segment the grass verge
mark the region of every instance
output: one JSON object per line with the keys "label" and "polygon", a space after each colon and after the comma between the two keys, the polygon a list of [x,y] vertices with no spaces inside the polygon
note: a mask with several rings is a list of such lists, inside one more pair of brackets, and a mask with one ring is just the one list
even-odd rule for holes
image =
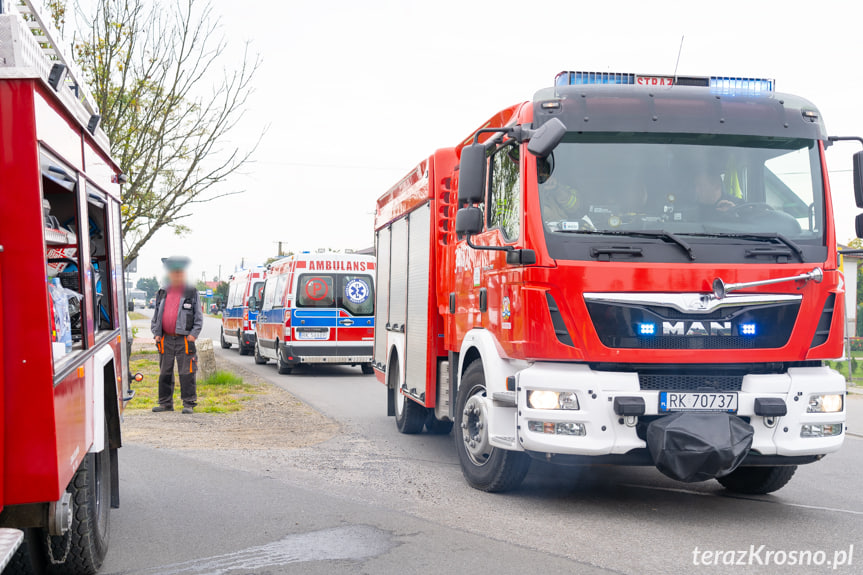
{"label": "grass verge", "polygon": [[149,319],[147,316],[139,312],[129,312],[128,315],[131,320],[145,320]]}
{"label": "grass verge", "polygon": [[[219,370],[210,379],[197,381],[197,391],[198,401],[197,412],[222,414],[239,411],[243,408],[243,404],[261,392],[259,387],[245,382],[241,377],[229,371]],[[144,381],[133,384],[136,394],[135,399],[128,404],[126,409],[132,411],[144,411],[152,409],[158,402],[159,357],[142,357],[136,354],[132,357],[131,366],[132,373],[141,372],[144,376]],[[176,409],[182,406],[177,376],[175,371],[174,405]]]}

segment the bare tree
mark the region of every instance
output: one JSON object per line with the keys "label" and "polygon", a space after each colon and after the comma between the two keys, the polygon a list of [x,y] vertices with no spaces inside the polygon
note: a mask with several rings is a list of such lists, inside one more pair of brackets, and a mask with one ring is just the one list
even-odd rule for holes
{"label": "bare tree", "polygon": [[[81,17],[85,36],[74,43],[76,60],[83,70],[102,116],[101,124],[111,142],[112,153],[129,180],[123,190],[123,229],[126,251],[124,264],[131,261],[158,230],[167,227],[182,235],[189,230],[183,223],[193,205],[239,192],[219,190],[216,186],[247,163],[256,146],[243,150],[230,143],[229,136],[243,117],[253,78],[260,60],[250,55],[248,44],[244,48],[241,61],[235,69],[226,68],[228,42],[220,32],[220,22],[208,0],[176,0],[174,4],[141,0],[97,0],[93,13]],[[65,15],[55,11],[55,18],[61,26]],[[64,2],[53,0],[62,9]]]}

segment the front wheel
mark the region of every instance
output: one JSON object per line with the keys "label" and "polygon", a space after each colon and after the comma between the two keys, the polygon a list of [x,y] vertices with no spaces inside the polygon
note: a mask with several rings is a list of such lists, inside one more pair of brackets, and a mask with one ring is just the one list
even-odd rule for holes
{"label": "front wheel", "polygon": [[259,344],[260,343],[256,341],[254,348],[254,360],[256,364],[262,365],[267,364],[269,360],[265,357],[260,354]]}
{"label": "front wheel", "polygon": [[530,460],[527,453],[503,450],[490,445],[488,431],[487,394],[482,363],[476,360],[469,365],[461,379],[456,402],[454,439],[464,477],[473,488],[489,492],[501,492],[518,488],[530,468]]}
{"label": "front wheel", "polygon": [[225,338],[224,333],[224,329],[222,328],[220,335],[220,340],[221,348],[224,349],[230,349],[232,344],[226,341]]}
{"label": "front wheel", "polygon": [[730,491],[745,494],[766,494],[774,492],[785,486],[796,472],[797,466],[773,466],[771,467],[740,467],[731,473],[723,477],[717,478],[718,482]]}

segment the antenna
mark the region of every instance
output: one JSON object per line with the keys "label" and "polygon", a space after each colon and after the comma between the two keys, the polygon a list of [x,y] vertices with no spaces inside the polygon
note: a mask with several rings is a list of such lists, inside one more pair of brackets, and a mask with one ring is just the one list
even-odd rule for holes
{"label": "antenna", "polygon": [[675,66],[673,78],[677,79],[677,73],[680,59],[684,42],[685,35],[682,35],[679,47],[679,49]]}

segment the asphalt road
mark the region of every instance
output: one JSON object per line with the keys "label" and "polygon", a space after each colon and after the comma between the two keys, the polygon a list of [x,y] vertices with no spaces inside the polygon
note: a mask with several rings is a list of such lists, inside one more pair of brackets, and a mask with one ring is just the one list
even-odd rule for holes
{"label": "asphalt road", "polygon": [[[410,573],[777,573],[863,573],[863,440],[849,437],[843,450],[818,463],[801,467],[789,485],[774,495],[759,497],[730,496],[716,483],[683,484],[671,481],[652,468],[601,467],[567,469],[536,463],[519,492],[493,495],[472,490],[463,482],[450,436],[400,436],[392,419],[385,416],[385,391],[375,378],[346,367],[302,369],[290,376],[279,376],[272,364],[263,366],[217,345],[217,353],[284,388],[343,425],[340,434],[323,444],[306,449],[257,451],[242,448],[225,451],[168,451],[128,445],[121,452],[122,507],[113,513],[112,544],[103,573],[157,574]],[[788,564],[799,552],[809,552],[820,566]],[[206,319],[204,336],[218,340],[218,320]],[[704,566],[704,551],[722,551],[719,565]],[[849,408],[863,409],[863,396],[849,397]],[[769,552],[787,565],[767,564]],[[722,565],[731,559],[748,565]],[[693,565],[697,547],[699,565]]]}

